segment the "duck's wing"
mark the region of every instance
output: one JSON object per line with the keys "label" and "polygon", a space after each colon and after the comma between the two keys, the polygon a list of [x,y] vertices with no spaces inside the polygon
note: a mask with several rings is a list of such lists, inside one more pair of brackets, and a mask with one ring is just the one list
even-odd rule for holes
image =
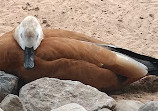
{"label": "duck's wing", "polygon": [[72,59],[79,60],[87,61],[88,62],[96,65],[99,67],[103,67],[106,69],[108,69],[115,73],[119,74],[120,75],[132,78],[140,78],[144,76],[148,73],[148,70],[146,66],[141,63],[136,61],[133,59],[129,57],[119,53],[115,53],[105,48],[98,46],[95,44],[87,42],[80,41],[72,39],[64,38],[55,37],[51,38],[48,38],[43,40],[40,47],[37,49],[36,56],[48,61],[51,61],[62,58]]}
{"label": "duck's wing", "polygon": [[107,48],[112,51],[116,53],[121,54],[128,56],[141,63],[145,65],[148,69],[149,74],[154,75],[158,75],[158,59],[148,56],[141,54],[136,53],[132,51],[122,48],[117,47],[115,46],[103,44],[96,44],[96,45]]}
{"label": "duck's wing", "polygon": [[43,29],[44,36],[45,38],[52,37],[67,38],[73,39],[77,40],[90,42],[94,43],[103,44],[109,44],[107,43],[106,43],[97,39],[95,39],[84,34],[83,34],[76,32],[70,31],[59,29]]}

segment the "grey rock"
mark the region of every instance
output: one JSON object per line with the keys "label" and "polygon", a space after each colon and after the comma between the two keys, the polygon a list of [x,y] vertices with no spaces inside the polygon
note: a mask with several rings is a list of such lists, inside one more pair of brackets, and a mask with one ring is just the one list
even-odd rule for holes
{"label": "grey rock", "polygon": [[70,103],[72,104],[67,104],[56,109],[52,109],[51,111],[88,111],[80,105],[75,103]]}
{"label": "grey rock", "polygon": [[7,94],[11,94],[11,93],[15,94],[17,91],[18,79],[19,78],[10,74],[8,74],[2,71],[0,71],[0,84],[1,82],[0,87],[0,101],[2,101]]}
{"label": "grey rock", "polygon": [[5,111],[26,111],[26,109],[22,103],[18,96],[10,94],[6,96],[2,102],[1,101],[0,108],[1,108]]}
{"label": "grey rock", "polygon": [[149,102],[144,105],[140,107],[138,111],[158,111],[158,101],[152,101],[150,102]]}
{"label": "grey rock", "polygon": [[0,111],[4,111],[1,109],[0,107]]}
{"label": "grey rock", "polygon": [[114,111],[138,111],[139,108],[145,104],[139,101],[131,100],[119,100],[116,104]]}
{"label": "grey rock", "polygon": [[61,80],[53,78],[49,78],[45,77],[47,78],[42,78],[35,81],[29,83],[22,87],[20,92],[19,96],[24,104],[27,110],[30,111],[50,111],[51,109],[55,109],[66,104],[75,103],[82,105],[86,110],[91,111],[99,111],[100,109],[107,108],[112,108],[115,104],[115,100],[107,95],[106,93],[101,92],[95,88],[92,87],[88,85],[85,85],[80,82],[68,80]]}

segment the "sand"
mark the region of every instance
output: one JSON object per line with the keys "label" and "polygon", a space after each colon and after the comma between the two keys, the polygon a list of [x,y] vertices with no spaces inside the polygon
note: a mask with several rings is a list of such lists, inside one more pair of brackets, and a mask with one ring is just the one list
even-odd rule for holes
{"label": "sand", "polygon": [[[26,0],[28,1],[20,0],[0,0],[0,36],[6,32],[11,30],[21,22],[25,16],[31,15],[35,16],[39,19],[41,24],[43,28],[49,28],[64,29],[78,32],[83,33],[94,38],[102,40],[110,44],[125,48],[139,53],[158,58],[158,13],[157,15],[158,9],[158,1],[154,0],[93,0]],[[135,83],[130,85],[125,88],[110,95],[116,99],[130,99],[139,100],[144,102],[154,100],[158,100],[158,77],[154,76],[150,76],[145,78]]]}

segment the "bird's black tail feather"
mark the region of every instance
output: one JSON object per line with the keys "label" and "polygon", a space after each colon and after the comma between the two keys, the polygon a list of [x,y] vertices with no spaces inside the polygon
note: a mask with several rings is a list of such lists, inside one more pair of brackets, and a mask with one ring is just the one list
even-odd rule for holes
{"label": "bird's black tail feather", "polygon": [[145,65],[147,68],[148,66],[148,73],[151,75],[158,75],[158,59],[155,59],[155,58],[140,54],[136,53],[126,49],[120,48],[110,45],[100,44],[96,44],[100,46],[105,47],[110,50],[113,51],[126,55]]}

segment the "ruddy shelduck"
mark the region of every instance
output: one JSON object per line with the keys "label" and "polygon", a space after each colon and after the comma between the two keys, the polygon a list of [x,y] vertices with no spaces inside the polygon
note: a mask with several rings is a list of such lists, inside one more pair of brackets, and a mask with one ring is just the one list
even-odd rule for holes
{"label": "ruddy shelduck", "polygon": [[121,87],[137,80],[149,74],[157,75],[158,68],[157,67],[157,59],[143,55],[138,54],[128,50],[109,45],[104,42],[100,41],[79,33],[68,31],[56,29],[42,29],[39,22],[35,17],[31,16],[27,16],[14,30],[5,34],[0,37],[0,70],[16,75],[23,79],[26,83],[42,77],[52,77],[67,80],[67,79],[80,81],[86,84],[90,85],[99,89],[110,90],[117,89]]}

